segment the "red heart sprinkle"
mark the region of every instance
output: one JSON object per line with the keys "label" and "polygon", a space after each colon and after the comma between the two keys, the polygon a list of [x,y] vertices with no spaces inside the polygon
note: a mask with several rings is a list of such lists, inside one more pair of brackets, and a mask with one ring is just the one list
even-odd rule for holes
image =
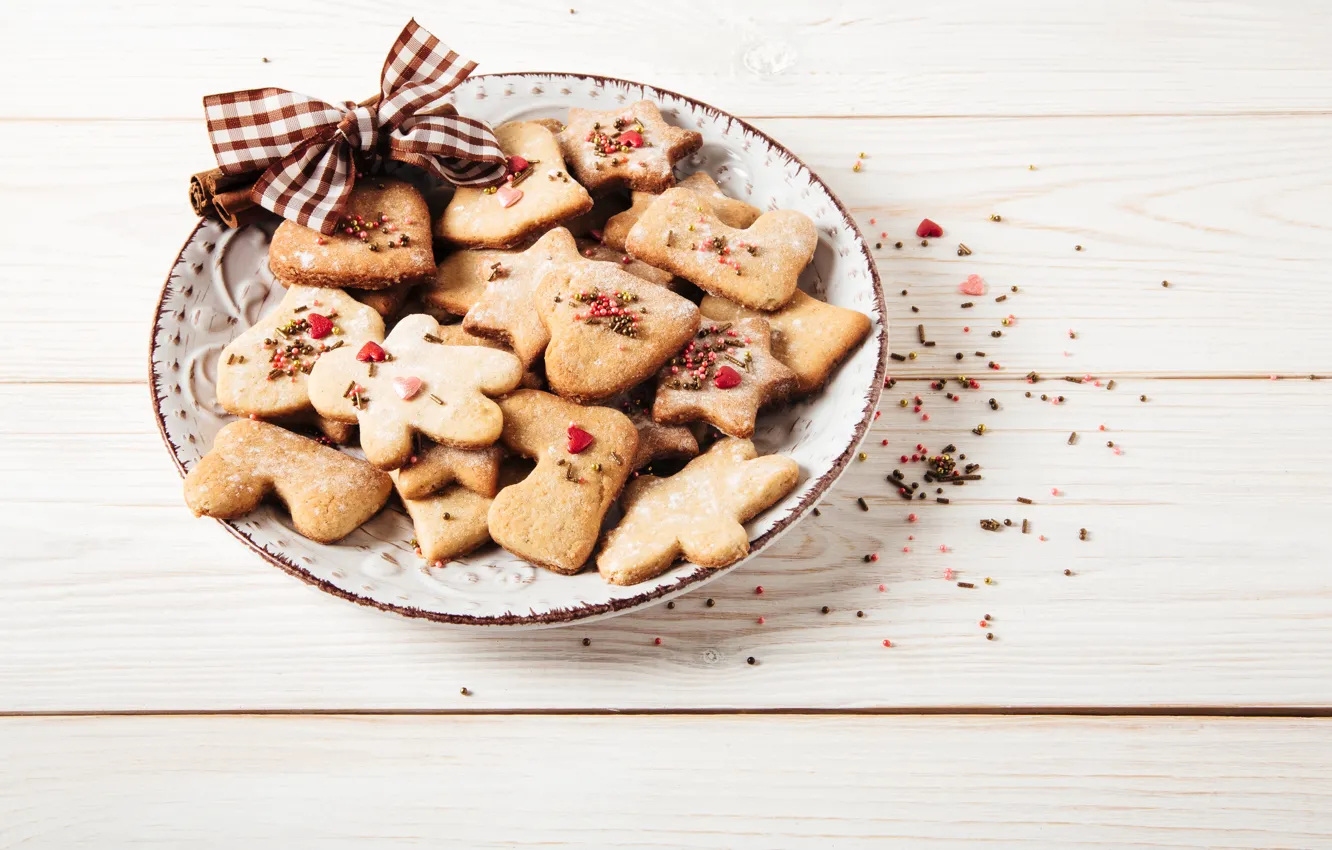
{"label": "red heart sprinkle", "polygon": [[629,130],[620,134],[617,140],[620,144],[635,148],[642,147],[644,140],[640,132]]}
{"label": "red heart sprinkle", "polygon": [[521,156],[514,155],[507,158],[507,168],[510,173],[518,173],[529,167],[530,164],[528,160]]}
{"label": "red heart sprinkle", "polygon": [[723,366],[717,371],[714,381],[714,385],[720,389],[729,389],[739,385],[741,382],[741,376],[736,370],[729,366]]}
{"label": "red heart sprinkle", "polygon": [[309,327],[309,335],[314,339],[322,339],[332,332],[333,324],[329,318],[317,313],[310,313],[306,316]]}
{"label": "red heart sprinkle", "polygon": [[367,341],[356,355],[356,359],[361,362],[384,362],[386,359],[386,353],[380,345],[372,341]]}
{"label": "red heart sprinkle", "polygon": [[567,448],[570,454],[576,454],[580,453],[589,447],[593,441],[593,436],[575,424],[570,423],[567,431],[568,437],[568,444]]}
{"label": "red heart sprinkle", "polygon": [[926,217],[918,226],[916,233],[917,236],[923,238],[935,238],[943,236],[943,230],[941,226]]}

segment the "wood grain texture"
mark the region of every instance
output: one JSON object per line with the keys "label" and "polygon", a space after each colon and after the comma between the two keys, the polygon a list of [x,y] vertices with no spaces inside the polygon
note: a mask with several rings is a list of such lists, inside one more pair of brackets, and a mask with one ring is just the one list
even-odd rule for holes
{"label": "wood grain texture", "polygon": [[[686,93],[743,115],[1034,115],[1328,111],[1332,63],[1325,46],[1332,38],[1332,15],[1324,4],[1189,0],[1128,0],[1111,4],[1071,4],[1040,0],[1014,5],[952,0],[915,7],[870,3],[816,4],[792,1],[723,4],[686,0],[666,11],[601,0],[560,4],[523,0],[504,4],[502,14],[485,5],[452,4],[446,9],[419,9],[418,19],[449,45],[481,63],[480,72],[559,70],[622,76]],[[10,89],[0,112],[27,118],[75,117],[197,119],[202,94],[273,85],[334,100],[361,99],[374,91],[384,55],[403,24],[400,15],[365,15],[359,4],[305,0],[277,5],[250,0],[230,3],[223,18],[210,6],[143,0],[126,9],[63,0],[14,8],[0,37],[0,68],[8,79],[40,79],[43,85]]]}
{"label": "wood grain texture", "polygon": [[[820,508],[756,562],[677,602],[592,626],[519,634],[461,632],[359,608],[303,586],[246,551],[209,520],[196,520],[182,507],[179,481],[155,432],[142,386],[25,386],[0,387],[0,467],[6,470],[0,526],[7,548],[0,622],[0,711],[281,709],[738,708],[982,706],[1332,705],[1332,685],[1319,672],[1332,663],[1332,606],[1322,549],[1324,508],[1332,497],[1332,450],[1322,438],[1332,383],[1303,381],[1123,380],[1114,390],[1047,380],[1029,389],[1065,395],[1063,406],[1025,398],[1026,384],[984,385],[955,404],[918,382],[931,421],[897,405],[906,383],[893,389],[858,461]],[[918,443],[938,452],[951,441],[986,478],[946,490],[950,505],[900,501],[884,479]],[[1032,533],[982,531],[980,518],[1033,523]]]}
{"label": "wood grain texture", "polygon": [[0,719],[0,746],[8,768],[0,774],[0,847],[406,847],[447,843],[470,847],[803,848],[1308,848],[1332,843],[1326,809],[1332,801],[1332,743],[1325,720],[1263,720],[886,717],[620,717],[378,718],[330,716]]}

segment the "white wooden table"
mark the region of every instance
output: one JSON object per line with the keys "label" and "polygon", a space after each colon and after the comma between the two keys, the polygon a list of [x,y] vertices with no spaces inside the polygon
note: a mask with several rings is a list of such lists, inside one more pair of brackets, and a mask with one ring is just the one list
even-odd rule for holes
{"label": "white wooden table", "polygon": [[[361,609],[294,582],[189,513],[150,414],[146,350],[153,301],[191,219],[184,178],[210,162],[198,101],[206,93],[269,83],[334,99],[365,97],[407,10],[358,4],[240,0],[210,12],[159,0],[128,9],[73,1],[8,5],[0,35],[0,286],[0,533],[0,847],[457,847],[1332,847],[1332,575],[1329,571],[1332,439],[1332,337],[1332,7],[1292,1],[812,3],[614,2],[447,4],[416,10],[421,22],[489,70],[574,70],[628,77],[690,94],[755,122],[820,172],[873,237],[892,316],[896,378],[865,452],[821,508],[763,558],[683,601],[592,626],[522,634],[464,633]],[[883,481],[903,451],[950,442],[982,464],[986,480],[909,509]],[[984,384],[952,404],[928,380],[962,371]],[[987,278],[992,292],[967,311],[955,287],[970,272]],[[1032,534],[978,528],[989,518],[1031,519]],[[911,232],[926,215],[948,232],[924,248]],[[933,415],[927,423],[897,401],[919,392]],[[1062,375],[1115,379],[1115,389],[1062,382]],[[915,344],[917,322],[939,345]]]}

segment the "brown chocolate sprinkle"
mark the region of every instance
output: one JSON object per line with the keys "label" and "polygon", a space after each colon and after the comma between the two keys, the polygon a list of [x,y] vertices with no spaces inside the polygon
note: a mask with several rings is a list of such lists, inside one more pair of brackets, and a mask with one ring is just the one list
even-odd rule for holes
{"label": "brown chocolate sprinkle", "polygon": [[996,303],[1000,303],[1007,300],[1008,295],[1001,295],[995,298]]}
{"label": "brown chocolate sprinkle", "polygon": [[895,243],[895,248],[900,250],[903,246],[903,242],[899,241]]}
{"label": "brown chocolate sprinkle", "polygon": [[986,635],[986,639],[990,641],[994,640],[994,636],[992,632],[987,632]]}
{"label": "brown chocolate sprinkle", "polygon": [[1114,379],[1111,379],[1106,385],[1106,390],[1113,390],[1116,383]]}
{"label": "brown chocolate sprinkle", "polygon": [[1062,573],[1066,576],[1071,576],[1073,572],[1069,569],[1065,569]]}
{"label": "brown chocolate sprinkle", "polygon": [[956,583],[958,587],[966,588],[970,589],[975,587],[974,583],[968,582],[964,582],[960,581]]}
{"label": "brown chocolate sprinkle", "polygon": [[990,398],[988,401],[990,408],[997,411],[999,408],[996,398]]}
{"label": "brown chocolate sprinkle", "polygon": [[1073,383],[1080,384],[1084,382],[1083,378],[1075,376],[1064,376],[1063,380]]}
{"label": "brown chocolate sprinkle", "polygon": [[1084,541],[1088,539],[1088,533],[1086,528],[1080,528],[1079,533],[1079,539]]}
{"label": "brown chocolate sprinkle", "polygon": [[917,324],[917,330],[918,338],[921,343],[923,343],[926,341],[926,337],[924,328],[923,324]]}
{"label": "brown chocolate sprinkle", "polygon": [[590,646],[591,643],[590,638],[583,638],[582,641],[582,645],[585,646]]}
{"label": "brown chocolate sprinkle", "polygon": [[429,397],[439,405],[445,405],[445,402],[435,394],[429,394]]}
{"label": "brown chocolate sprinkle", "polygon": [[667,602],[667,609],[672,610],[675,608],[675,604],[674,600],[672,600]]}
{"label": "brown chocolate sprinkle", "polygon": [[974,302],[964,302],[959,306],[962,308],[970,308],[974,307]]}
{"label": "brown chocolate sprinkle", "polygon": [[758,664],[757,663],[757,659],[753,656],[747,656],[746,663],[751,666]]}
{"label": "brown chocolate sprinkle", "polygon": [[1144,395],[1140,395],[1140,402],[1145,402],[1147,401],[1147,397],[1144,393]]}
{"label": "brown chocolate sprinkle", "polygon": [[979,522],[981,528],[988,531],[999,531],[1001,526],[997,520],[991,519],[981,519]]}
{"label": "brown chocolate sprinkle", "polygon": [[932,347],[936,346],[936,341],[931,340],[927,340],[922,344],[926,347]]}
{"label": "brown chocolate sprinkle", "polygon": [[996,213],[990,216],[990,220],[994,222],[998,222],[1002,221],[1002,216]]}
{"label": "brown chocolate sprinkle", "polygon": [[1026,534],[1030,534],[1030,524],[1028,519],[1024,518],[1022,521],[1022,533]]}
{"label": "brown chocolate sprinkle", "polygon": [[950,500],[945,497],[937,497],[935,502],[942,504],[950,504]]}
{"label": "brown chocolate sprinkle", "polygon": [[706,607],[715,607],[715,600],[711,598],[708,598],[705,603]]}
{"label": "brown chocolate sprinkle", "polygon": [[962,352],[956,352],[955,357],[956,360],[962,360],[964,356]]}
{"label": "brown chocolate sprinkle", "polygon": [[433,334],[425,333],[423,339],[427,342],[435,344],[443,344],[443,340],[439,337]]}
{"label": "brown chocolate sprinkle", "polygon": [[858,506],[864,511],[868,511],[869,507],[864,497],[858,497],[857,502]]}
{"label": "brown chocolate sprinkle", "polygon": [[913,313],[919,313],[919,309],[917,306],[913,305],[910,308]]}
{"label": "brown chocolate sprinkle", "polygon": [[1003,337],[1002,331],[996,330],[991,331],[991,336],[995,338]]}
{"label": "brown chocolate sprinkle", "polygon": [[957,251],[957,256],[967,256],[972,254],[972,251],[964,244],[959,243]]}
{"label": "brown chocolate sprinkle", "polygon": [[1071,445],[1075,444],[1078,435],[1076,431],[1070,433],[1067,441],[1067,445]]}
{"label": "brown chocolate sprinkle", "polygon": [[1034,503],[1030,498],[1022,497],[1017,497],[1017,502],[1030,505]]}
{"label": "brown chocolate sprinkle", "polygon": [[[905,296],[908,294],[908,290],[904,288],[901,292],[901,296]],[[899,242],[899,246],[900,248],[900,244]]]}
{"label": "brown chocolate sprinkle", "polygon": [[907,359],[905,355],[900,354],[895,352],[890,354],[890,357],[894,360],[899,362],[904,361]]}

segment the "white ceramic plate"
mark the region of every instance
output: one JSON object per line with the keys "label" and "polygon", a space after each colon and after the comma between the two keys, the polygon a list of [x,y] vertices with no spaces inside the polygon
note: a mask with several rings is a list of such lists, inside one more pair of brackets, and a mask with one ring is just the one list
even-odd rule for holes
{"label": "white ceramic plate", "polygon": [[[707,171],[727,193],[764,209],[787,208],[804,212],[816,222],[820,240],[811,266],[802,274],[801,288],[824,300],[869,314],[874,322],[870,337],[839,367],[825,390],[792,406],[762,414],[754,440],[761,453],[784,453],[798,461],[802,476],[792,495],[747,523],[753,558],[812,508],[846,468],[868,428],[878,402],[888,348],[883,293],[868,247],[852,219],[821,179],[781,145],[738,118],[676,93],[617,79],[561,74],[507,74],[472,77],[453,92],[460,113],[498,125],[509,120],[565,117],[570,106],[605,110],[646,97],[659,103],[668,121],[703,133],[702,151],[679,166],[680,177],[697,170]],[[391,506],[339,544],[322,546],[296,534],[282,509],[268,505],[239,520],[221,522],[236,538],[275,565],[336,596],[401,614],[461,625],[541,627],[602,618],[678,595],[736,567],[713,569],[683,563],[654,580],[628,587],[607,584],[593,568],[569,577],[533,567],[493,545],[439,568],[426,566],[411,550],[412,526],[400,507]],[[182,249],[163,289],[151,341],[151,374],[155,408],[162,433],[183,475],[208,450],[218,429],[230,418],[217,406],[214,386],[219,352],[232,339],[278,303],[282,293],[266,267],[271,225],[254,225],[232,231],[202,220]]]}

